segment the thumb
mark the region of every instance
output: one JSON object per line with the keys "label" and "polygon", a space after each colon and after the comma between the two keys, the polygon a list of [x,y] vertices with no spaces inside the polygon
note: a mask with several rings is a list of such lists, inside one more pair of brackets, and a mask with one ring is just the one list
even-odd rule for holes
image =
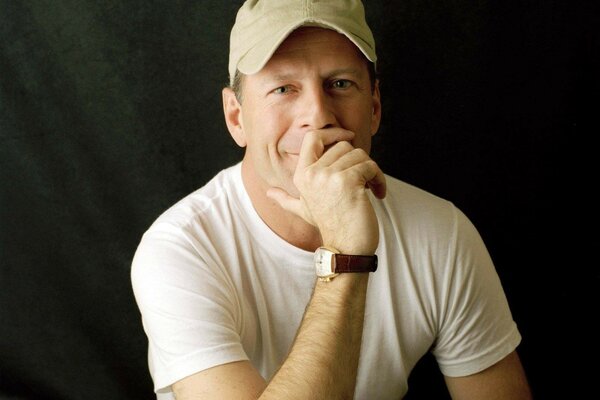
{"label": "thumb", "polygon": [[276,202],[285,210],[297,215],[312,224],[304,211],[304,208],[301,200],[289,195],[284,189],[274,187],[267,190],[267,197],[268,197]]}

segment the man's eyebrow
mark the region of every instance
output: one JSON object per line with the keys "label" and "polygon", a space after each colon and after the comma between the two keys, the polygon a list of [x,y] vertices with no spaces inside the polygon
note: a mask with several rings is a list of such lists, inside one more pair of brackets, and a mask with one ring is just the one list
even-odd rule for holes
{"label": "man's eyebrow", "polygon": [[326,75],[329,76],[334,76],[346,74],[355,75],[361,75],[361,71],[359,69],[353,68],[349,67],[351,68],[342,68],[331,71]]}
{"label": "man's eyebrow", "polygon": [[[282,72],[264,78],[262,83],[267,83],[278,82],[296,79],[298,78],[298,74],[292,73],[288,73]],[[335,76],[347,74],[351,75],[360,76],[361,72],[359,69],[350,67],[348,68],[341,68],[329,71],[321,77],[325,79]]]}
{"label": "man's eyebrow", "polygon": [[296,78],[298,74],[288,73],[279,73],[277,74],[268,76],[263,79],[263,82],[267,83],[271,82],[275,82],[284,81]]}

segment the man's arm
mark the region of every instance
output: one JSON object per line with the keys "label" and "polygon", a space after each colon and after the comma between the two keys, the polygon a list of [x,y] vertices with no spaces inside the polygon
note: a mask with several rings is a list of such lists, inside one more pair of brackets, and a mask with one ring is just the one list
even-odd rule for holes
{"label": "man's arm", "polygon": [[523,368],[516,352],[516,350],[497,363],[490,367],[478,373],[464,377],[445,377],[446,384],[453,400],[530,400],[532,397],[525,375]]}
{"label": "man's arm", "polygon": [[[308,398],[351,399],[355,389],[362,334],[368,277],[367,273],[340,274],[330,282],[317,282],[289,355],[268,385],[249,362],[239,362],[218,366],[183,379],[173,384],[173,390],[178,400],[203,399],[304,399]],[[345,254],[373,255],[378,244],[378,224],[366,192],[367,184],[378,198],[385,196],[385,179],[382,172],[364,151],[355,149],[346,141],[353,136],[350,132],[337,129],[329,129],[306,134],[294,180],[303,197],[299,200],[280,190],[273,190],[270,194],[281,206],[319,228],[324,245],[330,246]],[[328,188],[333,195],[323,196],[323,188]]]}
{"label": "man's arm", "polygon": [[295,342],[287,359],[270,383],[261,397],[265,399],[352,399],[355,387],[363,326],[365,302],[368,278],[368,273],[359,274],[342,274],[330,282],[318,282],[313,297],[305,315]]}
{"label": "man's arm", "polygon": [[286,360],[268,385],[248,361],[226,364],[203,371],[181,380],[172,386],[177,400],[203,399],[304,399],[308,398],[351,399],[354,392],[360,349],[368,274],[343,274],[328,282],[318,282],[291,350]]}
{"label": "man's arm", "polygon": [[177,400],[197,400],[201,399],[212,400],[220,400],[235,399],[244,400],[257,399],[266,386],[266,382],[252,365],[249,361],[240,361],[221,365],[202,371],[182,379],[171,386]]}

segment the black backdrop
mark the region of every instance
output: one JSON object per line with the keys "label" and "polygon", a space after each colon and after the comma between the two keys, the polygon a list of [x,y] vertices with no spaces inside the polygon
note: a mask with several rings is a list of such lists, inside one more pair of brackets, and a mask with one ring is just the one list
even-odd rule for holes
{"label": "black backdrop", "polygon": [[[236,162],[242,154],[226,131],[221,112],[220,90],[227,81],[228,32],[240,1],[94,1],[88,0],[0,1],[0,399],[152,399],[146,363],[146,340],[130,288],[129,271],[131,259],[142,233],[164,209],[211,178],[219,170]],[[583,368],[574,356],[594,346],[585,324],[574,318],[574,311],[583,308],[585,282],[598,286],[598,273],[584,275],[584,263],[574,262],[570,238],[575,234],[562,207],[572,198],[567,178],[569,138],[577,134],[579,118],[578,87],[598,92],[590,80],[595,70],[583,62],[597,43],[589,15],[558,1],[367,1],[367,15],[378,41],[383,102],[383,122],[372,153],[386,172],[452,201],[473,220],[488,245],[524,339],[519,350],[537,398],[570,398],[583,383]],[[409,398],[445,398],[442,379],[431,358],[426,358],[411,377]]]}

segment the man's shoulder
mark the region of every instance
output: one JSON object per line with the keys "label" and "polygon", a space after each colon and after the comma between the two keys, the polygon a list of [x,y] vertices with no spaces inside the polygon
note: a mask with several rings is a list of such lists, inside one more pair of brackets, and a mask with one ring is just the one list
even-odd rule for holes
{"label": "man's shoulder", "polygon": [[405,232],[407,236],[415,240],[423,240],[431,242],[433,240],[446,240],[451,237],[455,228],[459,211],[452,202],[445,199],[416,186],[386,175],[387,195],[382,201],[374,202],[375,209],[380,221],[388,230]]}
{"label": "man's shoulder", "polygon": [[414,211],[419,210],[428,211],[441,210],[446,210],[454,208],[453,203],[426,190],[389,175],[386,174],[387,194],[387,202],[402,208],[408,208]]}
{"label": "man's shoulder", "polygon": [[222,170],[203,186],[179,200],[160,215],[154,222],[151,229],[164,224],[181,228],[193,223],[197,223],[203,220],[213,218],[218,215],[220,211],[231,206],[231,203],[236,201],[237,191],[241,182],[240,164],[235,165]]}

